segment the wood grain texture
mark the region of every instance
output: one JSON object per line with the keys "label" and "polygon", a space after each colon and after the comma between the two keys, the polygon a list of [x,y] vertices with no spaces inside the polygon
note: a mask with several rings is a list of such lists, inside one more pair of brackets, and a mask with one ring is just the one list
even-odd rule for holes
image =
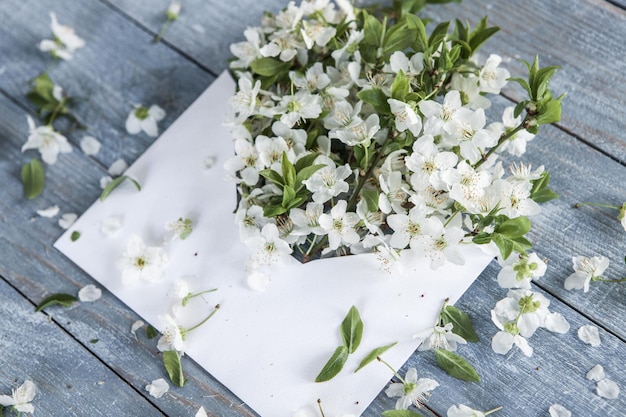
{"label": "wood grain texture", "polygon": [[[34,211],[57,203],[63,212],[83,212],[100,194],[98,182],[106,167],[119,156],[131,163],[153,140],[144,135],[130,136],[125,133],[124,121],[134,103],[160,104],[169,114],[160,126],[165,130],[226,65],[229,44],[242,38],[244,27],[257,24],[263,10],[278,10],[286,4],[285,0],[225,2],[186,0],[180,20],[172,24],[162,44],[150,43],[163,21],[163,12],[170,1],[133,2],[129,0],[71,1],[6,0],[0,4],[0,57],[0,73],[0,162],[0,275],[24,295],[16,294],[0,279],[0,294],[30,307],[52,292],[73,292],[94,281],[50,246],[61,233],[55,219],[38,218]],[[537,284],[551,298],[553,310],[563,313],[573,326],[568,334],[561,336],[540,330],[530,341],[536,354],[528,359],[515,350],[504,358],[491,352],[490,338],[498,329],[488,320],[490,308],[507,293],[494,283],[498,268],[492,264],[459,302],[473,317],[482,342],[460,349],[475,364],[484,380],[480,384],[461,383],[442,374],[430,353],[415,354],[406,366],[416,366],[420,375],[434,377],[443,385],[433,392],[428,404],[442,417],[449,405],[463,403],[485,410],[504,404],[497,416],[546,416],[549,404],[559,402],[581,416],[618,416],[626,403],[624,395],[611,402],[594,395],[594,384],[583,376],[596,362],[605,366],[608,376],[626,389],[623,373],[626,335],[623,327],[625,286],[594,283],[589,293],[564,291],[563,281],[571,271],[571,255],[606,254],[614,262],[607,275],[623,277],[624,233],[616,219],[616,212],[598,208],[572,209],[574,202],[591,200],[620,205],[626,198],[623,181],[626,157],[623,135],[623,83],[614,82],[621,76],[620,60],[625,48],[621,40],[626,30],[624,11],[601,0],[578,1],[575,8],[565,1],[494,2],[488,7],[478,0],[466,0],[460,5],[428,9],[433,16],[467,18],[474,23],[484,14],[503,29],[483,50],[512,58],[507,65],[515,75],[523,73],[516,57],[529,59],[539,51],[545,64],[563,65],[552,85],[557,92],[569,91],[560,128],[547,128],[531,143],[525,160],[548,167],[553,177],[552,187],[562,198],[544,205],[542,214],[534,218],[532,238],[540,255],[550,260],[547,274]],[[192,416],[201,404],[214,416],[255,416],[251,411],[217,381],[191,361],[184,361],[189,383],[182,389],[174,388],[160,400],[148,396],[143,387],[153,379],[166,377],[154,341],[130,335],[130,324],[140,318],[106,290],[101,300],[90,305],[54,310],[50,330],[64,336],[71,352],[79,351],[85,362],[75,370],[77,382],[101,372],[114,379],[118,395],[107,396],[123,415],[134,413],[136,403],[153,410],[141,415]],[[19,153],[27,132],[25,115],[30,106],[24,99],[28,81],[47,67],[51,59],[36,49],[37,41],[49,35],[49,11],[56,11],[62,23],[72,25],[88,44],[76,53],[73,61],[54,63],[49,74],[71,94],[82,98],[75,114],[90,127],[87,133],[103,141],[103,150],[94,158],[83,155],[78,148],[47,168],[48,183],[43,194],[32,202],[23,199],[18,169],[37,152]],[[38,368],[0,367],[0,391],[14,387],[13,378],[40,378]],[[37,338],[37,327],[20,326],[4,362],[21,363],[19,346]],[[578,341],[575,330],[590,322],[600,325],[603,345],[594,349]],[[74,381],[76,416],[89,406],[94,388]],[[57,415],[65,394],[55,391],[59,386],[43,385],[42,397],[60,398],[45,410]],[[363,416],[374,417],[395,404],[383,392]],[[493,110],[500,110],[512,102],[499,98]],[[75,146],[84,133],[74,131],[69,137]],[[520,99],[516,89],[507,89],[510,99]],[[594,29],[581,31],[578,26]]]}

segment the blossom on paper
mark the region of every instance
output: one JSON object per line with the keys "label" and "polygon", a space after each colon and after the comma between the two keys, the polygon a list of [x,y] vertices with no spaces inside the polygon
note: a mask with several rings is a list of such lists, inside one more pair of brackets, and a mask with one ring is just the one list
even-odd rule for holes
{"label": "blossom on paper", "polygon": [[27,141],[21,148],[22,152],[29,149],[36,149],[39,151],[44,162],[48,164],[53,164],[57,161],[58,153],[68,153],[72,151],[72,147],[64,136],[54,130],[52,126],[36,126],[34,120],[29,116],[27,116],[27,121],[29,128],[29,135]]}
{"label": "blossom on paper", "polygon": [[331,209],[330,213],[325,213],[320,216],[319,222],[321,227],[328,233],[329,247],[332,250],[336,250],[339,246],[344,245],[349,246],[358,242],[361,239],[355,229],[355,227],[359,221],[358,214],[351,212],[346,212],[347,204],[346,200],[341,200]]}
{"label": "blossom on paper", "polygon": [[162,334],[157,343],[157,349],[162,352],[167,351],[173,351],[184,352],[184,337],[180,327],[169,314],[159,316],[159,319],[164,327]]}
{"label": "blossom on paper", "polygon": [[560,404],[554,404],[550,406],[549,411],[550,417],[571,417],[572,413]]}
{"label": "blossom on paper", "polygon": [[101,289],[97,288],[94,284],[89,284],[79,290],[78,295],[80,302],[92,302],[97,300],[101,297],[102,293]]}
{"label": "blossom on paper", "polygon": [[34,413],[34,405],[31,404],[37,392],[37,386],[30,380],[25,380],[21,386],[14,390],[12,390],[12,395],[0,395],[0,405],[6,407],[11,406],[18,412]]}
{"label": "blossom on paper", "polygon": [[596,389],[596,393],[601,397],[608,399],[616,399],[619,395],[620,390],[618,385],[613,381],[607,378],[605,378],[597,383]]}
{"label": "blossom on paper", "polygon": [[64,213],[58,221],[58,223],[61,228],[66,230],[70,228],[73,223],[77,220],[78,216],[77,214],[73,213]]}
{"label": "blossom on paper", "polygon": [[163,271],[168,261],[168,257],[164,250],[160,247],[147,247],[139,236],[135,235],[131,235],[128,239],[126,249],[116,263],[117,267],[122,270],[122,280],[126,285],[141,280],[145,280],[151,282],[159,281],[163,275]]}
{"label": "blossom on paper", "polygon": [[531,289],[530,282],[544,275],[547,267],[545,262],[538,257],[535,252],[528,254],[521,254],[517,256],[511,256],[505,260],[499,260],[502,268],[497,277],[498,283],[502,288],[516,288]]}
{"label": "blossom on paper", "polygon": [[384,391],[388,397],[399,397],[396,403],[395,408],[398,410],[405,410],[409,408],[409,406],[414,405],[417,407],[421,407],[425,399],[424,396],[431,395],[428,393],[440,385],[438,382],[432,379],[426,378],[417,379],[417,372],[415,368],[409,368],[407,372],[403,383],[393,383]]}
{"label": "blossom on paper", "polygon": [[414,335],[414,339],[418,339],[422,341],[418,348],[419,351],[423,351],[437,349],[444,349],[450,351],[456,351],[457,343],[466,344],[466,340],[462,337],[452,332],[453,327],[453,323],[448,323],[444,326],[435,326],[419,333]]}
{"label": "blossom on paper", "polygon": [[267,223],[262,229],[260,234],[246,239],[245,244],[255,252],[253,256],[256,262],[267,265],[277,262],[285,255],[289,255],[292,251],[287,242],[286,242],[280,238],[279,231],[276,225],[272,223]]}
{"label": "blossom on paper", "polygon": [[584,292],[588,292],[590,282],[595,278],[599,278],[609,266],[609,259],[603,256],[595,256],[590,258],[583,256],[575,256],[572,259],[575,272],[566,278],[564,285],[565,289],[569,290],[574,289],[583,289]]}
{"label": "blossom on paper", "polygon": [[95,138],[91,136],[84,136],[80,143],[81,150],[87,155],[96,155],[100,151],[101,147],[101,143]]}
{"label": "blossom on paper", "polygon": [[161,398],[165,393],[169,391],[169,384],[162,378],[157,379],[153,381],[144,388],[149,392],[149,394],[155,398]]}
{"label": "blossom on paper", "polygon": [[150,137],[157,137],[159,133],[157,123],[165,117],[166,113],[162,108],[156,105],[153,105],[148,108],[138,104],[130,113],[127,118],[125,125],[126,129],[129,134],[137,134],[143,131]]}
{"label": "blossom on paper", "polygon": [[39,210],[36,211],[37,214],[42,217],[50,218],[54,217],[58,214],[60,209],[58,205],[54,205],[45,209]]}
{"label": "blossom on paper", "polygon": [[590,380],[598,382],[604,379],[605,379],[605,375],[604,368],[600,364],[596,365],[586,374],[586,378]]}
{"label": "blossom on paper", "polygon": [[327,165],[317,171],[307,180],[303,181],[308,190],[314,193],[312,197],[314,202],[323,204],[332,198],[336,197],[340,194],[348,191],[349,187],[348,183],[345,181],[352,173],[348,164],[342,166],[336,167],[334,162],[328,158],[324,157],[318,157],[315,162],[317,164],[325,164]]}
{"label": "blossom on paper", "polygon": [[600,346],[601,342],[599,334],[599,331],[597,327],[592,325],[584,325],[579,328],[577,333],[580,340],[594,347]]}
{"label": "blossom on paper", "polygon": [[54,38],[53,40],[45,39],[40,42],[39,49],[44,52],[49,52],[53,57],[67,60],[71,60],[75,51],[85,45],[85,41],[74,33],[74,29],[68,26],[59,24],[55,13],[50,13],[51,23],[51,30]]}

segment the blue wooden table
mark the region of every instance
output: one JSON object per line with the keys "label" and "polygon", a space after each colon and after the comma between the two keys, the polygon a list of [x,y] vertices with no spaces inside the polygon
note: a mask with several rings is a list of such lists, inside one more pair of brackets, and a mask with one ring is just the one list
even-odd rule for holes
{"label": "blue wooden table", "polygon": [[[128,136],[123,124],[134,103],[158,104],[168,112],[160,127],[167,128],[226,67],[230,43],[241,40],[244,28],[257,24],[264,9],[276,11],[285,6],[284,0],[184,1],[180,19],[172,25],[161,43],[151,43],[163,22],[168,0],[1,0],[0,5],[0,295],[0,393],[6,394],[29,378],[38,385],[36,416],[193,416],[201,405],[213,416],[252,416],[257,415],[210,375],[194,363],[186,363],[188,383],[156,400],[143,389],[153,378],[166,377],[155,342],[131,336],[129,328],[139,317],[107,291],[98,302],[34,313],[34,306],[51,293],[73,293],[94,281],[51,246],[62,231],[55,221],[37,216],[35,211],[57,204],[63,212],[82,213],[100,194],[99,180],[113,161],[121,157],[131,164],[154,140],[145,135]],[[526,159],[535,166],[545,164],[552,173],[552,187],[561,198],[544,205],[542,213],[533,219],[532,239],[539,254],[548,260],[548,272],[533,288],[551,300],[551,310],[564,314],[572,328],[565,336],[540,330],[530,341],[536,351],[530,359],[515,350],[503,357],[492,352],[490,338],[497,330],[489,319],[489,310],[506,294],[493,284],[499,269],[494,261],[457,304],[473,317],[481,342],[462,348],[482,377],[481,383],[465,383],[451,378],[438,369],[432,355],[414,354],[406,366],[415,366],[421,375],[437,379],[441,385],[429,399],[424,415],[443,416],[450,405],[463,403],[484,411],[503,405],[497,416],[547,416],[550,404],[561,403],[577,416],[626,416],[626,391],[614,400],[601,399],[585,375],[596,364],[603,365],[609,378],[626,390],[626,284],[593,283],[590,292],[564,290],[563,281],[572,271],[572,255],[605,255],[613,261],[606,275],[612,278],[625,277],[626,233],[616,219],[617,211],[599,207],[573,208],[579,201],[596,201],[618,206],[626,200],[626,75],[626,2],[615,0],[494,1],[466,0],[462,3],[426,8],[426,15],[446,21],[457,17],[475,23],[485,14],[502,30],[483,49],[501,55],[514,77],[525,74],[521,59],[531,60],[537,52],[545,65],[560,65],[551,87],[558,94],[566,92],[561,123],[544,128],[530,144]],[[19,169],[32,155],[20,152],[28,133],[26,115],[36,116],[32,105],[25,98],[31,79],[47,69],[50,76],[78,101],[72,109],[88,129],[67,135],[75,150],[47,168],[47,183],[43,194],[34,200],[24,199]],[[71,60],[50,65],[50,57],[36,49],[40,40],[49,37],[49,12],[55,12],[62,23],[72,26],[87,43]],[[588,323],[599,327],[602,344],[594,348],[579,341],[576,329]],[[99,139],[104,147],[95,157],[85,156],[78,144],[86,133]],[[363,415],[376,417],[395,403],[382,392]],[[508,86],[494,104],[500,109],[522,98],[519,90]]]}

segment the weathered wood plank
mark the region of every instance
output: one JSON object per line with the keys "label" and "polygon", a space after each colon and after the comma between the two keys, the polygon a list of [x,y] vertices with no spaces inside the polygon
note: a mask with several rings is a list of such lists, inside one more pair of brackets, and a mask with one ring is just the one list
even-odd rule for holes
{"label": "weathered wood plank", "polygon": [[[37,386],[39,391],[33,402],[36,415],[93,416],[105,416],[125,414],[132,411],[133,415],[158,416],[163,415],[159,410],[128,387],[127,383],[102,363],[94,359],[93,355],[79,342],[59,327],[55,322],[58,318],[51,307],[52,315],[41,312],[35,314],[33,304],[23,297],[2,279],[0,279],[0,331],[0,393],[9,394],[27,379],[32,380]],[[73,309],[85,311],[91,308],[87,305],[76,305]]]}

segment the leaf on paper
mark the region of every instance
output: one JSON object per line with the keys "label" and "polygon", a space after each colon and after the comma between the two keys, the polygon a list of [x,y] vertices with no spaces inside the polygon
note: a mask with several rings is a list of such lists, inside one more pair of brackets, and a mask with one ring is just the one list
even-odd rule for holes
{"label": "leaf on paper", "polygon": [[474,367],[464,358],[452,352],[442,349],[435,349],[435,354],[438,365],[447,373],[454,378],[466,381],[475,382],[479,382],[480,378]]}
{"label": "leaf on paper", "polygon": [[43,190],[45,183],[45,173],[41,164],[37,159],[34,159],[23,165],[21,171],[21,179],[22,181],[24,194],[27,199],[32,199],[38,196]]}
{"label": "leaf on paper", "polygon": [[356,307],[352,305],[347,315],[341,324],[341,332],[344,345],[350,354],[355,352],[361,342],[363,331],[363,323],[360,317],[360,315]]}
{"label": "leaf on paper", "polygon": [[349,352],[347,346],[339,346],[335,351],[331,357],[315,379],[315,382],[324,382],[330,380],[340,372],[348,358]]}
{"label": "leaf on paper", "polygon": [[103,201],[109,196],[109,194],[123,182],[127,180],[131,181],[136,187],[138,191],[141,191],[141,187],[139,183],[134,179],[126,175],[124,175],[115,179],[108,183],[101,193],[100,200]]}
{"label": "leaf on paper", "polygon": [[55,305],[61,305],[64,307],[71,307],[72,303],[78,301],[76,297],[70,294],[62,293],[58,293],[50,295],[40,302],[38,306],[36,307],[35,312],[38,312],[50,306]]}
{"label": "leaf on paper", "polygon": [[373,349],[368,355],[366,355],[359,365],[355,371],[355,373],[381,355],[389,349],[397,344],[397,342],[393,342],[393,343]]}
{"label": "leaf on paper", "polygon": [[468,315],[464,313],[454,306],[449,305],[445,307],[442,313],[441,318],[444,324],[452,323],[453,327],[452,332],[462,337],[469,342],[478,342],[479,340],[477,335],[473,327],[471,320]]}
{"label": "leaf on paper", "polygon": [[386,410],[388,411],[383,411],[382,416],[385,417],[424,417],[420,414],[409,410]]}
{"label": "leaf on paper", "polygon": [[170,379],[172,383],[180,387],[184,386],[186,380],[183,373],[182,366],[180,360],[180,354],[176,351],[163,351],[163,362]]}
{"label": "leaf on paper", "polygon": [[71,234],[70,238],[72,242],[74,242],[80,238],[81,234],[81,233],[77,231],[73,231]]}

